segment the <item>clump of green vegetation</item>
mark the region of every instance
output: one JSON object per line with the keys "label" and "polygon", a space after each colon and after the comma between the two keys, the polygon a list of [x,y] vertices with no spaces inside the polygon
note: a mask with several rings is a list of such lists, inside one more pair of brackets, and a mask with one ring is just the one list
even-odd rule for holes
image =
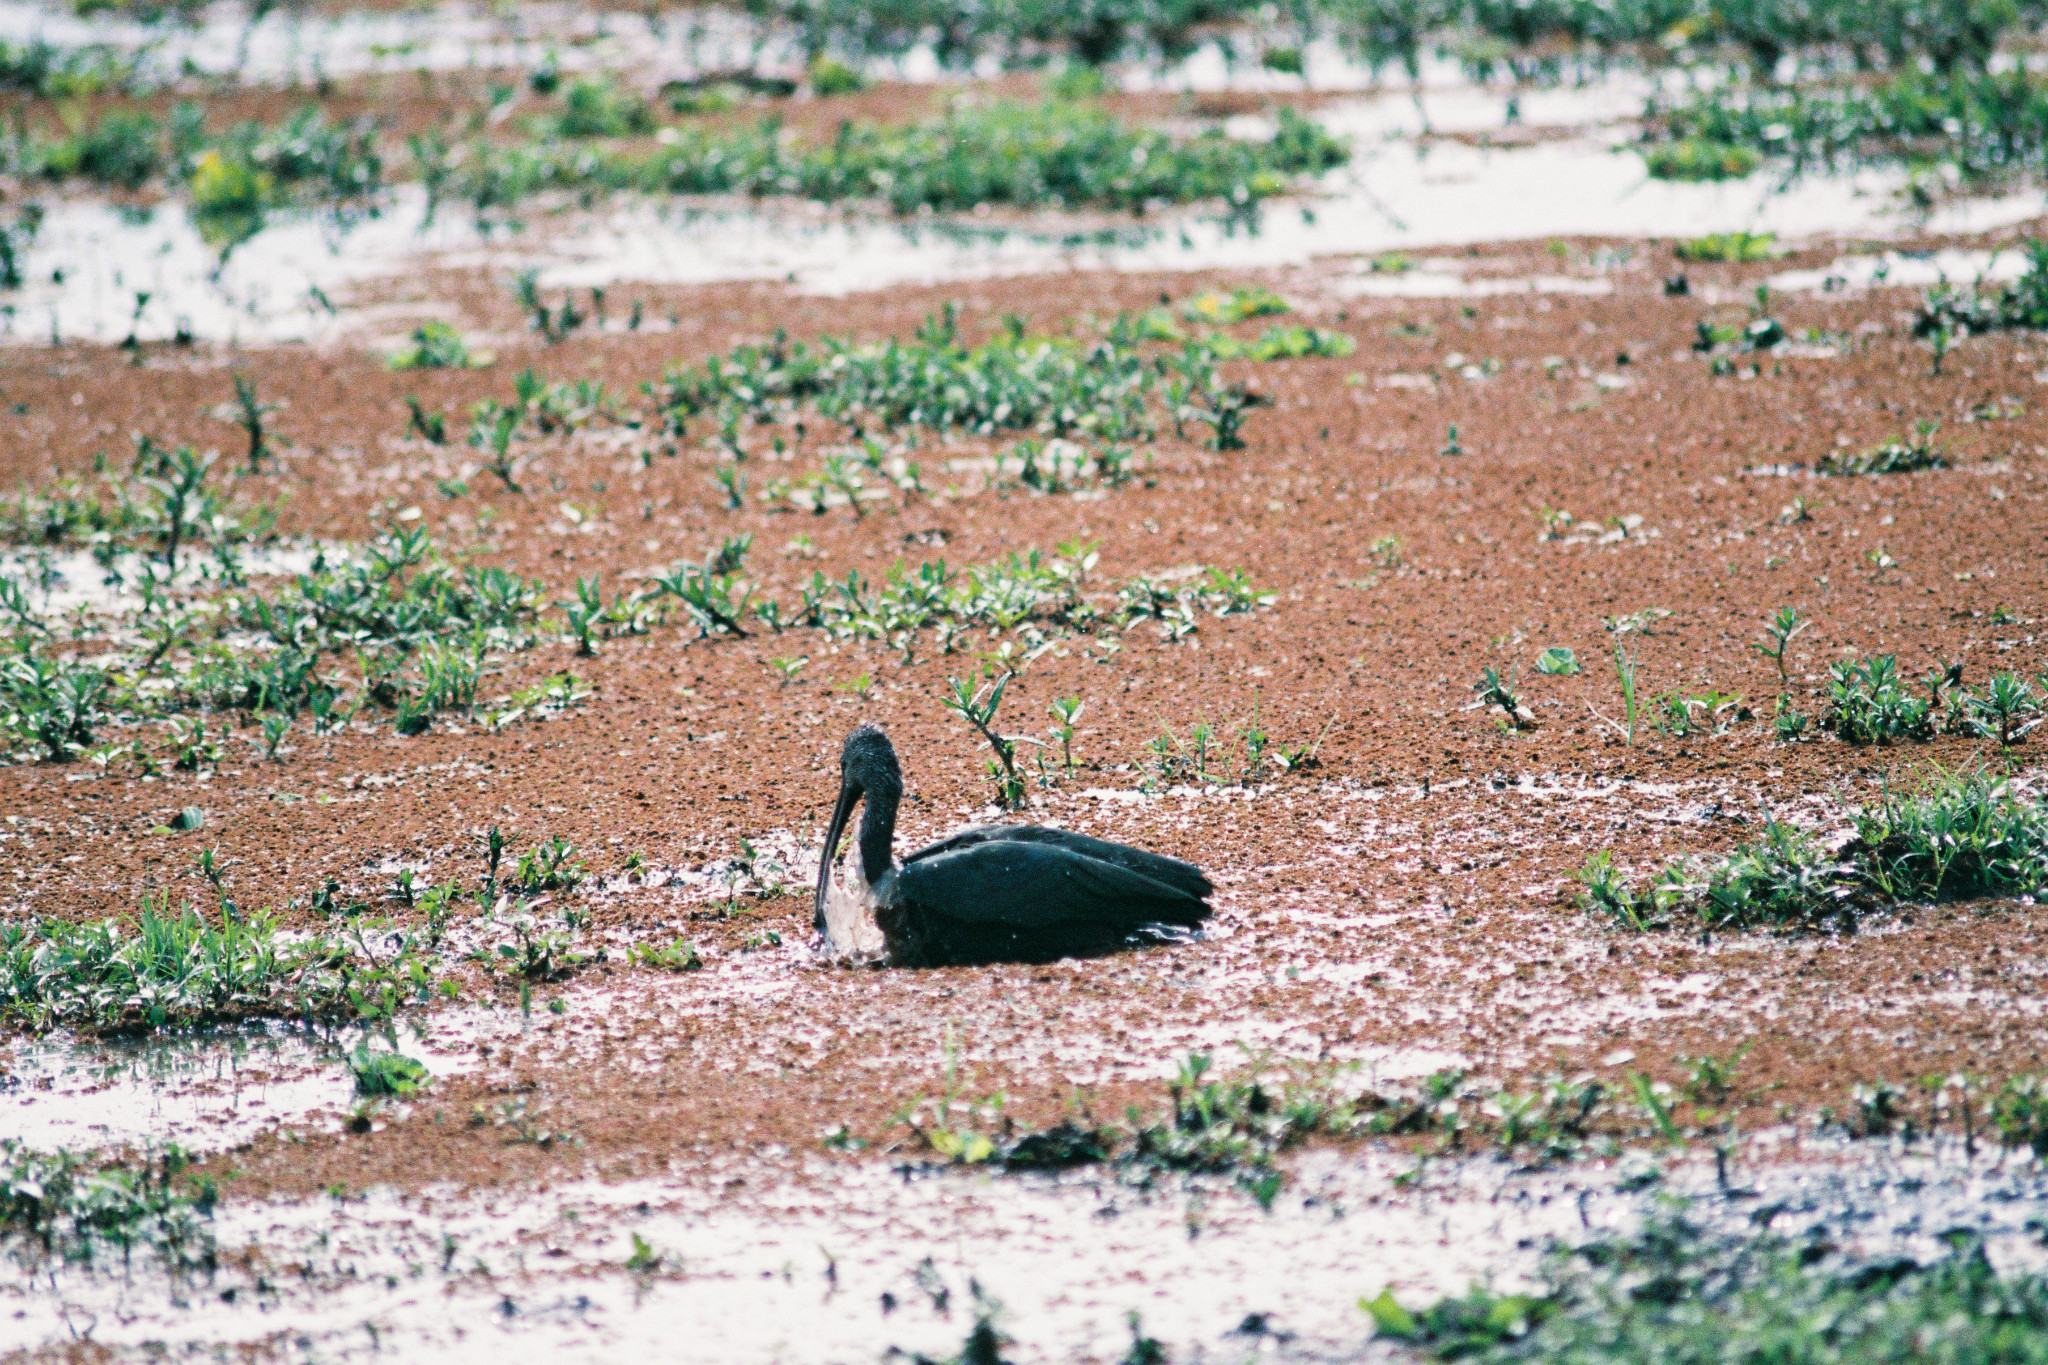
{"label": "clump of green vegetation", "polygon": [[521,900],[500,915],[494,908],[487,917],[489,927],[501,929],[509,936],[471,953],[471,960],[487,970],[504,972],[521,983],[522,997],[530,984],[562,981],[587,966],[607,960],[605,949],[585,950],[574,946],[583,919],[574,908],[563,911],[560,928],[554,928]]}
{"label": "clump of green vegetation", "polygon": [[167,448],[149,436],[139,436],[132,465],[125,471],[108,471],[94,485],[78,480],[60,480],[40,493],[24,489],[10,502],[0,505],[0,539],[31,546],[68,544],[88,546],[103,569],[115,572],[115,558],[123,551],[160,556],[167,570],[175,572],[181,547],[206,544],[221,559],[223,550],[274,536],[278,508],[269,504],[249,504],[235,497],[215,475],[215,456],[187,446]]}
{"label": "clump of green vegetation", "polygon": [[1881,166],[1950,165],[1966,182],[2040,174],[2045,165],[2043,128],[2048,128],[2048,80],[2021,65],[2007,71],[1925,70],[1915,62],[1870,82],[1757,84],[1733,93],[1724,88],[1696,91],[1683,104],[1649,109],[1648,120],[1667,139],[1648,150],[1653,175],[1662,172],[1673,178],[1719,178],[1712,169],[1756,168],[1767,158],[1790,174]]}
{"label": "clump of green vegetation", "polygon": [[1753,149],[1718,139],[1697,137],[1682,137],[1650,145],[1644,152],[1646,167],[1651,177],[1657,179],[1698,182],[1740,179],[1752,174],[1763,160]]}
{"label": "clump of green vegetation", "polygon": [[563,138],[597,138],[647,135],[655,130],[654,114],[646,101],[621,90],[607,77],[588,77],[571,82],[561,93],[561,113],[552,120],[552,132]]}
{"label": "clump of green vegetation", "polygon": [[190,905],[179,911],[145,896],[132,926],[112,920],[78,925],[39,917],[0,925],[0,1019],[38,1031],[59,1027],[97,1031],[181,1027],[260,1017],[330,1020],[386,1017],[403,1002],[426,999],[437,989],[419,941],[408,931],[392,930],[373,951],[359,921],[340,933],[301,937],[281,934],[272,918],[261,913],[243,915],[224,902],[216,925]]}
{"label": "clump of green vegetation", "polygon": [[[701,366],[675,368],[650,391],[670,433],[681,435],[691,420],[707,414],[728,432],[745,416],[758,426],[794,420],[806,408],[846,427],[859,442],[870,429],[928,428],[989,436],[1012,431],[1106,446],[1151,440],[1164,415],[1180,434],[1189,423],[1211,427],[1215,449],[1239,449],[1244,415],[1263,400],[1218,375],[1219,364],[1235,355],[1261,359],[1349,353],[1350,337],[1307,329],[1277,329],[1248,345],[1219,333],[1195,340],[1153,320],[1120,315],[1093,343],[1029,335],[1022,319],[1012,317],[998,334],[972,346],[959,335],[957,308],[950,306],[926,320],[913,339],[859,344],[828,338],[815,347],[779,335],[764,345],[744,345]],[[1179,351],[1154,349],[1165,339],[1179,344]]]}
{"label": "clump of green vegetation", "polygon": [[1934,701],[1911,693],[1893,654],[1858,660],[1844,660],[1831,665],[1829,691],[1830,710],[1822,724],[1850,743],[1885,743],[1898,739],[1923,738],[1933,733]]}
{"label": "clump of green vegetation", "polygon": [[582,882],[586,875],[584,860],[579,857],[573,844],[558,835],[531,847],[519,857],[512,881],[518,889],[529,894],[572,888]]}
{"label": "clump of green vegetation", "polygon": [[65,763],[88,750],[109,703],[113,680],[97,666],[52,657],[25,640],[0,666],[0,740],[14,757]]}
{"label": "clump of green vegetation", "polygon": [[201,108],[181,103],[167,126],[145,112],[115,108],[90,123],[65,127],[61,136],[47,140],[25,131],[12,148],[15,171],[57,181],[80,178],[130,192],[161,176],[181,180],[202,234],[215,246],[232,247],[261,227],[268,211],[304,202],[346,209],[370,208],[385,186],[375,127],[367,119],[336,126],[316,106],[306,106],[273,128],[249,122],[209,135]]}
{"label": "clump of green vegetation", "polygon": [[1730,232],[1713,233],[1679,242],[1674,249],[1675,256],[1682,261],[1702,262],[1749,263],[1775,259],[1779,254],[1775,233],[1758,233],[1739,230]]}
{"label": "clump of green vegetation", "polygon": [[358,1095],[371,1099],[408,1097],[423,1089],[429,1079],[428,1069],[421,1062],[391,1049],[374,1049],[367,1034],[346,1060]]}
{"label": "clump of green vegetation", "polygon": [[131,1163],[91,1163],[67,1151],[40,1152],[11,1138],[0,1138],[0,1244],[22,1244],[39,1258],[88,1265],[110,1251],[126,1264],[138,1249],[156,1253],[175,1273],[210,1272],[215,1266],[215,1245],[210,1223],[218,1193],[211,1181],[187,1175],[193,1161],[174,1144]]}
{"label": "clump of green vegetation", "polygon": [[1150,1116],[1133,1106],[1122,1129],[1067,1119],[1048,1129],[1019,1134],[1003,1116],[1004,1095],[968,1098],[955,1056],[949,1053],[942,1094],[913,1100],[898,1111],[892,1122],[907,1129],[933,1154],[963,1166],[993,1163],[1012,1169],[1059,1169],[1113,1161],[1123,1176],[1145,1185],[1169,1173],[1226,1175],[1263,1205],[1270,1206],[1283,1182],[1273,1158],[1317,1133],[1345,1131],[1354,1117],[1351,1108],[1338,1102],[1321,1081],[1257,1063],[1231,1075],[1218,1072],[1208,1054],[1191,1054],[1181,1064],[1164,1109]]}
{"label": "clump of green vegetation", "polygon": [[[1356,1066],[1331,1066],[1250,1056],[1240,1068],[1223,1069],[1209,1053],[1184,1057],[1163,1104],[1151,1110],[1133,1104],[1120,1123],[1097,1123],[1082,1104],[1050,1127],[1021,1131],[1006,1113],[1003,1093],[973,1097],[961,1073],[956,1046],[949,1046],[941,1093],[904,1104],[892,1118],[935,1155],[951,1163],[1033,1171],[1108,1164],[1124,1179],[1145,1187],[1171,1175],[1224,1176],[1267,1207],[1284,1184],[1276,1157],[1316,1137],[1396,1136],[1429,1140],[1439,1152],[1485,1144],[1521,1161],[1544,1165],[1631,1133],[1666,1141],[1677,1129],[1671,1101],[1656,1112],[1631,1113],[1612,1104],[1609,1089],[1593,1079],[1548,1078],[1525,1088],[1489,1090],[1469,1085],[1463,1071],[1443,1071],[1412,1082],[1361,1084]],[[857,1150],[862,1144],[841,1130],[827,1143],[838,1150]],[[1697,1108],[1701,1121],[1717,1118],[1708,1108]]]}
{"label": "clump of green vegetation", "polygon": [[472,352],[461,334],[449,324],[433,319],[414,329],[407,347],[391,354],[386,363],[394,371],[449,368],[456,369],[485,367],[493,361],[489,352]]}
{"label": "clump of green vegetation", "polygon": [[1831,452],[1816,463],[1817,473],[1838,476],[1882,475],[1948,468],[1954,463],[1949,449],[1934,439],[1940,423],[1929,419],[1917,424],[1912,436],[1884,442],[1860,452]]}
{"label": "clump of green vegetation", "polygon": [[1219,327],[1229,326],[1253,318],[1286,314],[1291,310],[1285,300],[1270,291],[1256,287],[1239,287],[1226,291],[1209,290],[1194,296],[1181,305],[1182,315],[1189,321]]}
{"label": "clump of green vegetation", "polygon": [[1793,1238],[1776,1233],[1716,1234],[1687,1221],[1682,1213],[1660,1215],[1632,1235],[1603,1237],[1553,1253],[1547,1288],[1534,1295],[1502,1295],[1480,1288],[1416,1311],[1403,1308],[1389,1293],[1361,1302],[1380,1334],[1404,1341],[1438,1359],[1490,1362],[1627,1360],[1796,1362],[1800,1365],[1938,1359],[1982,1365],[2028,1359],[2029,1345],[2048,1333],[2048,1279],[2036,1271],[1994,1269],[1980,1241],[1966,1236],[1931,1263],[1897,1260],[1862,1265],[1843,1253],[1822,1227]]}
{"label": "clump of green vegetation", "polygon": [[2029,239],[2023,244],[2028,260],[2027,270],[2016,280],[2003,288],[1987,291],[1976,289],[1961,290],[1945,283],[1928,292],[1914,326],[1915,335],[1929,338],[1986,333],[2007,328],[2048,329],[2048,240]]}
{"label": "clump of green vegetation", "polygon": [[829,202],[850,199],[880,200],[899,213],[995,205],[1088,207],[1142,210],[1147,204],[1222,199],[1239,207],[1286,192],[1293,177],[1324,172],[1348,160],[1348,146],[1311,121],[1282,108],[1271,140],[1243,141],[1212,130],[1184,138],[1135,127],[1092,105],[1052,102],[1034,107],[1003,103],[957,106],[937,121],[898,126],[845,122],[829,144],[805,145],[792,141],[773,118],[749,129],[678,128],[653,150],[594,147],[585,142],[501,146],[481,140],[472,146],[458,173],[461,190],[481,209],[506,205],[543,190],[636,191],[657,194],[792,195]]}
{"label": "clump of green vegetation", "polygon": [[823,56],[812,62],[807,75],[813,93],[821,98],[858,93],[866,88],[866,82],[859,72],[841,62]]}
{"label": "clump of green vegetation", "polygon": [[1140,789],[1150,791],[1164,784],[1191,784],[1207,786],[1251,786],[1283,773],[1297,772],[1317,766],[1320,748],[1335,720],[1334,716],[1310,743],[1287,746],[1276,745],[1263,727],[1256,705],[1249,718],[1221,729],[1203,719],[1177,730],[1162,720],[1161,733],[1148,742],[1141,766],[1146,775]]}
{"label": "clump of green vegetation", "polygon": [[1795,827],[1774,821],[1766,824],[1762,838],[1716,860],[1673,862],[1639,891],[1604,851],[1593,854],[1579,873],[1582,905],[1636,931],[1673,927],[1684,920],[1710,932],[1768,927],[1795,930],[1852,929],[1863,914],[1892,905],[1987,896],[2035,895],[2048,887],[2048,804],[1980,771],[1934,777],[1915,795],[1892,794],[1852,815],[1854,838],[1832,852]]}
{"label": "clump of green vegetation", "polygon": [[0,90],[33,95],[52,100],[79,100],[107,94],[134,93],[137,82],[136,60],[112,47],[98,44],[61,47],[38,38],[20,43],[0,41]]}
{"label": "clump of green vegetation", "polygon": [[685,939],[679,938],[669,945],[658,947],[641,944],[633,945],[628,951],[628,960],[634,965],[667,972],[680,972],[701,970],[703,963],[693,943]]}
{"label": "clump of green vegetation", "polygon": [[1259,361],[1299,358],[1340,358],[1354,354],[1356,341],[1348,334],[1301,326],[1279,327],[1269,328],[1253,341],[1243,344],[1225,335],[1211,338],[1210,346],[1217,359],[1228,359],[1240,356]]}

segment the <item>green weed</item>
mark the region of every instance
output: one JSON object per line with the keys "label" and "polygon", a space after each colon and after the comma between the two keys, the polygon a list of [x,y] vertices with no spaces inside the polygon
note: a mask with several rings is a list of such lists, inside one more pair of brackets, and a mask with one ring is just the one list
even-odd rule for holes
{"label": "green weed", "polygon": [[98,1031],[185,1026],[254,1017],[333,1019],[387,1016],[399,1003],[425,998],[435,987],[424,962],[406,935],[394,935],[379,954],[360,938],[361,926],[340,935],[281,936],[270,916],[241,914],[224,904],[217,926],[189,906],[178,912],[146,895],[132,927],[109,921],[75,925],[37,917],[0,926],[0,1017],[37,1030],[61,1027]]}
{"label": "green weed", "polygon": [[1815,467],[1819,473],[1838,476],[1881,475],[1949,468],[1954,460],[1948,449],[1933,439],[1940,426],[1938,421],[1929,420],[1918,423],[1912,436],[1886,442],[1857,453],[1832,452],[1818,461]]}
{"label": "green weed", "polygon": [[1722,262],[1743,263],[1773,260],[1779,255],[1775,234],[1738,231],[1713,233],[1679,242],[1673,250],[1678,259],[1689,262]]}
{"label": "green weed", "polygon": [[479,367],[490,364],[488,353],[472,352],[460,333],[446,322],[430,321],[419,325],[411,334],[409,346],[387,356],[387,366],[396,371],[423,369],[459,369]]}
{"label": "green weed", "polygon": [[427,1068],[417,1060],[392,1050],[373,1049],[367,1034],[346,1060],[354,1081],[357,1094],[366,1098],[407,1097],[423,1089],[429,1080]]}
{"label": "green weed", "polygon": [[1805,931],[1854,927],[1861,915],[1891,905],[1986,896],[2030,896],[2048,887],[2048,805],[1981,772],[1935,776],[1913,795],[1894,794],[1853,814],[1854,839],[1830,853],[1801,831],[1777,821],[1767,823],[1761,839],[1717,860],[1673,862],[1640,891],[1616,869],[1606,851],[1594,853],[1579,872],[1582,906],[1636,931],[1673,927],[1684,918],[1708,932],[1766,927]]}
{"label": "green weed", "polygon": [[1750,1360],[1767,1358],[1805,1365],[1920,1359],[1932,1340],[1945,1360],[1988,1364],[2022,1357],[2025,1343],[2048,1332],[2048,1279],[2026,1268],[1999,1272],[1974,1238],[1965,1238],[1931,1261],[1893,1260],[1878,1265],[1855,1262],[1818,1228],[1795,1237],[1764,1231],[1717,1235],[1687,1221],[1682,1211],[1662,1213],[1631,1233],[1553,1250],[1546,1288],[1534,1295],[1498,1295],[1481,1288],[1420,1310],[1405,1310],[1388,1295],[1361,1303],[1380,1332],[1438,1359],[1471,1361]]}
{"label": "green weed", "polygon": [[1785,653],[1790,641],[1812,623],[1801,617],[1795,608],[1783,607],[1765,623],[1766,642],[1753,646],[1762,654],[1773,661],[1783,681],[1788,681]]}

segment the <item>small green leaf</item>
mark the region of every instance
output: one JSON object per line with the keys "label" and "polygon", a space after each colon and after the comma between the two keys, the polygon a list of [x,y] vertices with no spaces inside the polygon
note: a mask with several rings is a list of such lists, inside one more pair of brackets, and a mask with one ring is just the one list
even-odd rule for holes
{"label": "small green leaf", "polygon": [[1384,1289],[1378,1297],[1370,1300],[1361,1299],[1358,1306],[1372,1316],[1379,1334],[1406,1339],[1415,1337],[1418,1326],[1414,1317],[1393,1298],[1390,1290]]}

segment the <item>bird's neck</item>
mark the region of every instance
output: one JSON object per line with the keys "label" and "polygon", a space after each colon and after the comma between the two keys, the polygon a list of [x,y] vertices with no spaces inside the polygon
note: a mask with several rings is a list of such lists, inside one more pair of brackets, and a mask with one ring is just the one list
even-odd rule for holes
{"label": "bird's neck", "polygon": [[891,794],[869,792],[866,796],[858,843],[864,884],[874,887],[888,871],[892,863],[892,845],[898,798]]}

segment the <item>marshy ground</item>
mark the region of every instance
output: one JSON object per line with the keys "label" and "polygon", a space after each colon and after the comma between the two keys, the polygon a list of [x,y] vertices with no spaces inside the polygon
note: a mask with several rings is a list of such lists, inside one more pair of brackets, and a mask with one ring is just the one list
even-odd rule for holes
{"label": "marshy ground", "polygon": [[[1499,1354],[1561,1352],[1600,1296],[1544,1255],[1590,1238],[1680,1277],[1826,1239],[1830,1268],[1919,1257],[1929,1317],[1958,1290],[1939,1233],[1968,1227],[2036,1333],[2041,933],[2048,841],[2041,783],[2048,283],[2028,165],[1961,134],[1949,185],[1835,124],[1787,136],[1671,112],[1670,71],[1629,62],[1566,89],[1479,84],[1437,61],[1419,103],[1312,42],[1308,78],[1213,59],[933,81],[919,62],[808,68],[772,42],[740,81],[727,20],[634,57],[635,18],[539,12],[296,16],[253,29],[241,76],[162,63],[240,26],[210,11],[136,64],[122,47],[21,78],[5,211],[12,343],[0,347],[1,730],[0,1003],[0,1231],[14,1260],[0,1347],[28,1359],[183,1353],[864,1360],[891,1348],[977,1360],[1388,1359],[1481,1336]],[[1050,965],[857,972],[815,959],[809,891],[847,729],[884,724],[906,765],[905,840],[1006,817],[1067,826],[1199,862],[1220,890],[1200,941]],[[78,20],[20,6],[7,23],[76,47]],[[993,746],[964,716],[1004,681]]]}

